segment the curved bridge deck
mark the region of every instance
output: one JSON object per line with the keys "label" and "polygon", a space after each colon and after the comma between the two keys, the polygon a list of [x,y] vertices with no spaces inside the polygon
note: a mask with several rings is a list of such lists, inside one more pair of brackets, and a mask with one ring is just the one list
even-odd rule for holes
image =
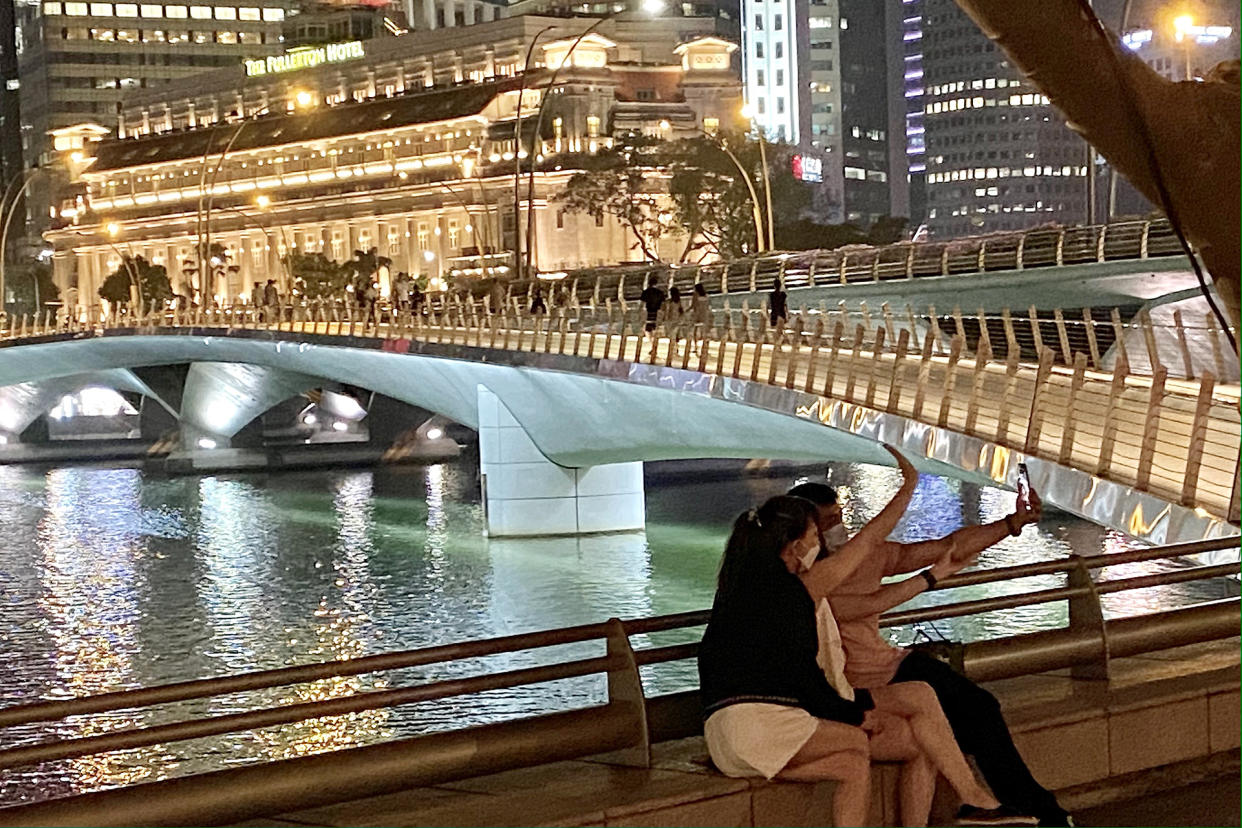
{"label": "curved bridge deck", "polygon": [[[1174,504],[1189,508],[1224,532],[1223,521],[1238,521],[1239,386],[1218,384],[1211,375],[1175,380],[1159,367],[1149,377],[1127,374],[1124,357],[1115,371],[1093,368],[1100,360],[1077,353],[1069,366],[1054,364],[1054,349],[1040,345],[1038,362],[1022,361],[1020,348],[1011,339],[1005,358],[995,358],[985,337],[968,353],[964,335],[945,337],[936,329],[895,328],[891,318],[847,332],[840,321],[828,332],[821,316],[814,326],[804,317],[776,330],[728,321],[701,332],[700,348],[662,334],[654,343],[643,335],[641,316],[622,311],[569,307],[549,316],[480,313],[477,307],[462,306],[427,316],[400,316],[378,325],[356,320],[302,319],[286,308],[281,321],[263,322],[254,309],[191,315],[158,313],[120,329],[69,326],[32,328],[4,343],[11,346],[59,338],[127,333],[152,334],[224,333],[252,329],[300,340],[337,337],[380,339],[385,350],[405,352],[413,342],[455,347],[454,357],[487,362],[489,352],[553,354],[619,363],[609,371],[666,371],[658,384],[689,387],[697,374],[725,384],[721,396],[730,400],[729,381],[805,393],[795,412],[798,417],[856,431],[868,416],[888,414],[927,427],[923,435],[925,454],[982,473],[1003,484],[1010,481],[1015,456],[1037,458],[1081,473],[1073,492],[1059,492],[1052,502],[1088,504],[1096,497],[1111,497],[1100,484],[1107,481],[1156,498],[1134,506],[1127,517],[1132,534],[1148,537]],[[975,439],[953,446],[954,434]],[[575,371],[571,360],[557,367]]]}

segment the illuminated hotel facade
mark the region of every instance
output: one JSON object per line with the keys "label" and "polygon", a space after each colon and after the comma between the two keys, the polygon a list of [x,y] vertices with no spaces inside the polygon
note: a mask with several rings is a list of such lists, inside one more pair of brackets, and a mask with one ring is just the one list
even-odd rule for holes
{"label": "illuminated hotel facade", "polygon": [[[615,134],[637,132],[672,138],[729,126],[741,106],[740,84],[733,66],[734,43],[713,36],[711,19],[680,19],[674,25],[611,19],[581,41],[567,61],[569,46],[594,20],[526,16],[434,33],[440,50],[420,53],[412,35],[365,42],[362,56],[288,61],[208,76],[131,102],[119,129],[125,137],[85,144],[75,194],[61,205],[58,226],[44,235],[53,246],[54,277],[71,306],[96,305],[99,285],[130,254],[166,266],[177,293],[225,302],[247,298],[254,283],[276,278],[286,293],[292,286],[282,260],[290,253],[320,253],[340,263],[371,247],[394,261],[392,267],[441,285],[452,275],[475,275],[512,267],[514,244],[514,153],[530,149],[542,97],[549,95],[535,152],[544,159],[534,178],[535,266],[544,271],[641,259],[632,232],[615,219],[565,213],[553,199],[575,171],[575,157],[607,145]],[[221,244],[228,266],[210,278],[201,274],[196,250],[207,225],[212,245]],[[514,59],[547,26],[557,27],[536,43],[537,64],[524,87]],[[669,235],[659,241],[660,256],[675,259],[685,241]],[[563,65],[555,84],[548,92],[549,67]],[[520,96],[523,143],[514,139]],[[522,224],[527,210],[525,173],[521,190]],[[334,51],[335,55],[356,55],[357,45]],[[381,274],[381,290],[387,293],[389,274]]]}

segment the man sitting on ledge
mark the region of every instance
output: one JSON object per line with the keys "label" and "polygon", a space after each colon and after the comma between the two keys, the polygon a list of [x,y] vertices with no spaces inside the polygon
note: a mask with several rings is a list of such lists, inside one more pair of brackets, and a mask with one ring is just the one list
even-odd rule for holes
{"label": "man sitting on ledge", "polygon": [[[941,539],[910,543],[881,540],[829,598],[846,654],[846,678],[851,686],[866,689],[902,682],[921,681],[933,687],[963,753],[973,756],[988,785],[1001,803],[1039,818],[1041,825],[1062,826],[1074,824],[1053,794],[1035,780],[1014,744],[995,697],[941,661],[923,653],[892,646],[879,633],[879,615],[935,586],[935,576],[927,570],[901,581],[883,585],[882,577],[924,570],[946,557],[950,560],[949,575],[972,563],[980,553],[1010,535],[1017,536],[1025,525],[1039,522],[1042,502],[1032,490],[1029,508],[1020,498],[1015,512],[994,523],[961,528]],[[825,546],[821,555],[831,555],[849,539],[835,489],[822,483],[804,483],[792,488],[787,494],[813,502]]]}

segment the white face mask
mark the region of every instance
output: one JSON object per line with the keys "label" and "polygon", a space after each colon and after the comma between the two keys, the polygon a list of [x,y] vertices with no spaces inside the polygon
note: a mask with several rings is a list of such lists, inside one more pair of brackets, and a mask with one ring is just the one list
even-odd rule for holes
{"label": "white face mask", "polygon": [[845,544],[849,539],[849,535],[843,523],[838,523],[833,526],[823,533],[825,544],[829,552],[834,552]]}
{"label": "white face mask", "polygon": [[817,547],[811,549],[800,558],[800,563],[803,571],[809,571],[819,555],[820,549]]}

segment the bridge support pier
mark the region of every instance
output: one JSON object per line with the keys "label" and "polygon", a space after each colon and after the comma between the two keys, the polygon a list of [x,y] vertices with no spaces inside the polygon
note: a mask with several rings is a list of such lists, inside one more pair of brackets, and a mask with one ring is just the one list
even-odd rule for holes
{"label": "bridge support pier", "polygon": [[548,461],[501,400],[487,388],[478,386],[480,466],[487,531],[491,537],[521,537],[580,534],[640,530],[645,526],[645,504],[641,461],[580,468],[567,468]]}

